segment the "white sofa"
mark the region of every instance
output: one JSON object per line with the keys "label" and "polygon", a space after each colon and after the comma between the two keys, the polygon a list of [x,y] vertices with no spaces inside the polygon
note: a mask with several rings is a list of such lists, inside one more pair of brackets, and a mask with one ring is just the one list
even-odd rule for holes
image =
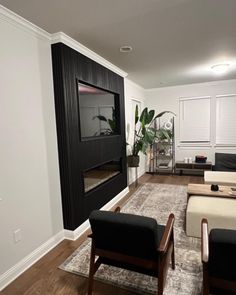
{"label": "white sofa", "polygon": [[[236,198],[230,198],[210,197],[198,195],[192,195],[189,200],[186,212],[186,235],[194,237],[201,237],[201,220],[207,217],[209,225],[209,229],[216,228],[236,229]],[[220,153],[215,153],[215,164],[214,169],[217,171],[204,171],[204,180],[206,184],[216,184],[220,185],[236,187],[236,154]]]}
{"label": "white sofa", "polygon": [[223,185],[236,186],[236,172],[232,172],[216,171],[205,171],[204,174],[204,182],[207,184],[214,184]]}
{"label": "white sofa", "polygon": [[209,225],[209,229],[215,228],[236,229],[236,199],[230,198],[209,197],[205,196],[201,196],[194,195],[189,198],[186,214],[186,232],[187,236],[196,237],[201,238],[201,221],[203,218],[207,218]]}

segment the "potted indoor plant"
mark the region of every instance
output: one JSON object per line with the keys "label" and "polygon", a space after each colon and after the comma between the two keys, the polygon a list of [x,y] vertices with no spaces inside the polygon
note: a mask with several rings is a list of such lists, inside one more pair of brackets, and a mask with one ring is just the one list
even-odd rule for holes
{"label": "potted indoor plant", "polygon": [[[146,155],[147,148],[154,143],[157,133],[156,135],[157,130],[151,126],[153,126],[153,124],[154,120],[161,117],[166,113],[173,113],[169,111],[164,111],[160,113],[155,116],[155,112],[156,111],[152,110],[149,111],[147,107],[142,110],[140,117],[139,114],[138,109],[138,105],[136,105],[135,112],[134,135],[133,145],[132,145],[131,149],[131,153],[127,158],[127,162],[129,167],[138,167],[140,158],[139,157],[139,153],[141,152]],[[140,126],[137,131],[137,126],[138,122],[140,122]]]}

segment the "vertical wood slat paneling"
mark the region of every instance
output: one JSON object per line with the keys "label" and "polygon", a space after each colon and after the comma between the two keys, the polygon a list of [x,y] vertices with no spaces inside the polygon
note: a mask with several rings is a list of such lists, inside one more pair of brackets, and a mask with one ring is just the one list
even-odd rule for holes
{"label": "vertical wood slat paneling", "polygon": [[[53,69],[55,101],[60,169],[63,211],[64,225],[66,229],[73,230],[79,226],[83,221],[87,219],[91,210],[100,208],[114,197],[127,186],[126,155],[124,105],[124,82],[123,78],[111,71],[74,50],[61,43],[52,44]],[[119,101],[118,116],[120,120],[120,134],[104,138],[98,138],[93,140],[81,141],[77,84],[78,81],[84,82],[109,91],[116,93]],[[116,158],[122,158],[122,172],[118,175],[102,185],[85,195],[83,189],[83,182],[82,175],[83,171]]]}

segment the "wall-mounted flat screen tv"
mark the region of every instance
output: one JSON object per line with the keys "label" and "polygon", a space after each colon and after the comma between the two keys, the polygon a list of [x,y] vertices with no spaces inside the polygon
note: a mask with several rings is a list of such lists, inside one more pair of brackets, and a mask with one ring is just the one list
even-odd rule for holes
{"label": "wall-mounted flat screen tv", "polygon": [[118,110],[119,106],[117,96],[116,94],[79,82],[78,84],[79,102],[80,121],[81,139],[84,140],[95,137],[104,136],[110,136],[114,135],[119,134],[119,129]]}

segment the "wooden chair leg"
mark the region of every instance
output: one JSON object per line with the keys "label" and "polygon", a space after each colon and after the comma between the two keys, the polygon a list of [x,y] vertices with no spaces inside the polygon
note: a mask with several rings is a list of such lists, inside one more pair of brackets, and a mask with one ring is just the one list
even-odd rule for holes
{"label": "wooden chair leg", "polygon": [[172,269],[175,270],[175,249],[174,244],[173,242],[173,247],[171,257],[171,261]]}
{"label": "wooden chair leg", "polygon": [[210,294],[209,279],[208,274],[208,270],[206,264],[203,264],[203,287],[202,294],[204,295],[208,295]]}
{"label": "wooden chair leg", "polygon": [[174,233],[172,229],[171,239],[173,244],[173,247],[171,255],[171,259],[172,269],[175,270],[175,252],[174,237]]}
{"label": "wooden chair leg", "polygon": [[159,273],[158,278],[158,283],[157,290],[158,288],[157,295],[163,295],[164,285],[164,279],[163,272],[161,273]]}
{"label": "wooden chair leg", "polygon": [[95,255],[93,240],[92,243],[91,249],[90,262],[90,266],[88,282],[88,293],[86,294],[91,295],[92,295],[92,292],[94,279],[93,279],[95,271]]}
{"label": "wooden chair leg", "polygon": [[164,285],[165,275],[164,271],[165,273],[165,260],[163,256],[161,257],[159,257],[159,261],[158,274],[158,282],[157,291],[157,295],[163,295]]}

